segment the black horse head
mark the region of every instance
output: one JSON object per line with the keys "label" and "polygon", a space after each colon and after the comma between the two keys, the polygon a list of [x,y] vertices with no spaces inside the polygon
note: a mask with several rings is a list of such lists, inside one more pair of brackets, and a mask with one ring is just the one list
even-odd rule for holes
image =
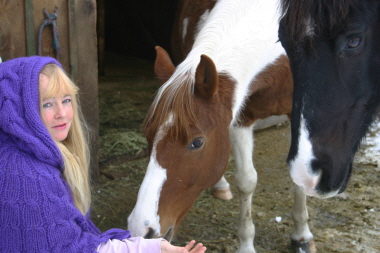
{"label": "black horse head", "polygon": [[292,140],[288,160],[293,181],[304,189],[307,194],[322,197],[328,197],[345,190],[347,184],[351,174],[353,158],[365,133],[372,122],[380,102],[380,21],[379,17],[380,1],[376,0],[322,0],[318,1],[308,0],[282,0],[283,13],[279,30],[279,38],[289,57],[294,81],[293,107],[292,118]]}

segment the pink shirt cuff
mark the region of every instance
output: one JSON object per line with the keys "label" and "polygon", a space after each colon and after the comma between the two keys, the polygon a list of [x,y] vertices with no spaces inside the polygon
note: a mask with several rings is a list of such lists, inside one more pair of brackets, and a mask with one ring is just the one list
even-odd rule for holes
{"label": "pink shirt cuff", "polygon": [[121,240],[113,239],[107,241],[107,242],[100,244],[98,248],[97,247],[97,252],[102,253],[119,253],[123,252],[128,253],[142,253],[146,252],[155,253],[161,253],[160,243],[163,239],[162,238],[152,239],[145,239],[141,237],[132,237],[130,238]]}

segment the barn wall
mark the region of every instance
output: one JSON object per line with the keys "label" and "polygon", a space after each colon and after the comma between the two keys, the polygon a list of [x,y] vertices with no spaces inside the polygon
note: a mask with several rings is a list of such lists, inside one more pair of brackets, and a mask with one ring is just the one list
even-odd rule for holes
{"label": "barn wall", "polygon": [[[155,56],[154,46],[159,45],[170,51],[170,36],[178,0],[1,0],[0,5],[0,56],[5,60],[28,55],[36,55],[38,51],[38,31],[46,17],[42,11],[44,7],[51,15],[58,7],[58,27],[59,43],[61,47],[61,53],[58,58],[64,68],[72,77],[81,89],[80,97],[84,114],[94,134],[90,144],[92,160],[91,164],[93,181],[96,182],[98,177],[98,133],[99,129],[98,100],[98,56],[99,58],[99,70],[102,71],[106,62],[105,52],[134,56],[153,60]],[[52,26],[46,26],[42,31],[41,45],[42,55],[55,57],[55,51],[53,47]],[[97,39],[99,39],[99,52],[97,52]]]}
{"label": "barn wall", "polygon": [[25,8],[24,1],[17,0],[15,1],[1,1],[0,4],[0,55],[4,60],[17,57],[16,55],[26,55],[26,48],[25,44],[26,40],[25,31],[25,17],[24,12]]}
{"label": "barn wall", "polygon": [[55,8],[58,7],[58,16],[57,20],[58,28],[58,37],[61,48],[61,53],[57,57],[53,46],[52,25],[46,27],[42,30],[41,43],[41,55],[55,57],[60,61],[64,68],[72,77],[81,89],[80,96],[84,115],[92,130],[92,139],[90,144],[92,159],[91,164],[93,181],[96,182],[98,177],[98,128],[99,123],[98,108],[98,89],[96,19],[96,0],[4,0],[0,2],[0,56],[5,60],[23,56],[34,55],[38,54],[38,32],[42,23],[46,18],[43,12],[44,7],[50,14],[54,13]]}

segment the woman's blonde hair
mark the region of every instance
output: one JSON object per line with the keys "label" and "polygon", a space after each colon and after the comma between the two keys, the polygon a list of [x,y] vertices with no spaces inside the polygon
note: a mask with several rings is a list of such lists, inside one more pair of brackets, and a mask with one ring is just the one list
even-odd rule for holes
{"label": "woman's blonde hair", "polygon": [[89,210],[91,202],[91,194],[89,174],[89,162],[88,133],[87,126],[85,122],[79,105],[78,94],[79,89],[71,80],[63,70],[58,66],[54,64],[47,64],[42,69],[41,74],[46,75],[49,79],[48,91],[45,93],[46,97],[40,97],[40,110],[42,110],[42,102],[44,99],[51,98],[59,94],[70,94],[73,111],[73,118],[67,138],[61,142],[55,142],[61,153],[64,164],[64,176],[70,187],[73,195],[75,206],[85,215]]}

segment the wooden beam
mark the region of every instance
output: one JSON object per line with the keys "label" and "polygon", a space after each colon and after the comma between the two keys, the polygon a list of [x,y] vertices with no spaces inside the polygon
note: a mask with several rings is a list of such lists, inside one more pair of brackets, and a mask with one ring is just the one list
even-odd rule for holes
{"label": "wooden beam", "polygon": [[33,4],[33,0],[25,0],[25,20],[26,38],[26,42],[27,54],[28,56],[35,55],[36,55],[35,37],[34,28],[34,19],[33,10],[34,12]]}
{"label": "wooden beam", "polygon": [[69,46],[70,48],[69,53],[70,69],[71,77],[74,82],[77,82],[78,78],[77,76],[78,72],[78,56],[77,51],[78,53],[77,42],[78,44],[77,37],[76,15],[76,11],[75,0],[69,0],[68,3],[68,8],[69,16],[68,14],[69,24]]}
{"label": "wooden beam", "polygon": [[97,25],[98,55],[98,68],[99,74],[103,76],[105,73],[105,4],[104,0],[97,0]]}

